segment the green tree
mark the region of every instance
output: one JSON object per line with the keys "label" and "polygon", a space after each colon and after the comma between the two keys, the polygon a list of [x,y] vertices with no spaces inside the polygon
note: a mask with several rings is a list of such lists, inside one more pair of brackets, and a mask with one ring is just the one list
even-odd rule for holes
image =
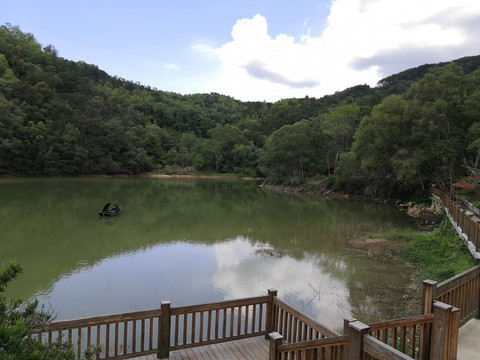
{"label": "green tree", "polygon": [[275,131],[272,135],[267,138],[264,150],[261,154],[259,160],[261,172],[266,175],[268,180],[274,182],[287,182],[291,184],[298,184],[302,182],[307,175],[311,175],[317,173],[324,165],[324,160],[322,152],[324,145],[313,130],[312,123],[307,120],[303,120],[292,125],[286,125]]}
{"label": "green tree", "polygon": [[329,154],[328,154],[327,158],[334,170],[334,173],[341,155],[346,151],[350,150],[355,132],[358,127],[362,116],[361,109],[356,103],[345,105],[340,105],[332,108],[326,113],[315,118],[314,121],[319,123],[320,128],[326,136],[332,139],[331,144],[328,149]]}
{"label": "green tree", "polygon": [[215,166],[215,171],[227,173],[234,171],[235,165],[233,151],[236,145],[247,144],[240,129],[236,126],[226,124],[228,125],[218,125],[209,131],[210,139],[210,144],[215,150],[216,155]]}
{"label": "green tree", "polygon": [[396,95],[392,95],[373,108],[371,115],[363,118],[355,135],[355,141],[353,145],[353,150],[361,163],[361,168],[367,173],[374,177],[385,177],[392,176],[393,172],[391,161],[392,156],[402,147],[402,138],[409,125],[404,122],[404,118],[405,102],[401,96]]}

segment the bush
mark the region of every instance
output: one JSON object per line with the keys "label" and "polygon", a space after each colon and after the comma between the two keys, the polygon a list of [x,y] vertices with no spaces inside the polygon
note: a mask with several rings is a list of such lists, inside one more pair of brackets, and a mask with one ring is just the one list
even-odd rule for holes
{"label": "bush", "polygon": [[[73,360],[75,357],[75,352],[72,344],[57,342],[43,344],[33,339],[27,337],[34,329],[43,328],[53,320],[52,313],[37,309],[38,305],[38,301],[24,302],[21,300],[13,300],[7,301],[6,297],[3,293],[7,285],[23,271],[23,266],[10,262],[0,270],[0,360]],[[99,350],[91,348],[84,352],[84,359],[93,359]]]}

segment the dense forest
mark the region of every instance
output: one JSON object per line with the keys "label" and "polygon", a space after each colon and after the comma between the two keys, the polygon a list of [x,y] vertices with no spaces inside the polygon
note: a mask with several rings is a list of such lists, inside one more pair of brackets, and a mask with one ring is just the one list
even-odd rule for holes
{"label": "dense forest", "polygon": [[480,159],[480,56],[462,58],[448,63],[423,65],[382,79],[376,87],[360,85],[320,98],[285,99],[274,103],[260,102],[242,102],[217,93],[185,95],[162,91],[117,77],[112,77],[94,65],[62,59],[53,45],[42,47],[32,34],[24,33],[17,27],[8,24],[0,28],[0,176],[67,176],[109,174],[138,174],[150,172],[175,173],[215,173],[265,177],[267,182],[297,186],[308,182],[336,190],[375,196],[395,196],[425,189],[432,183],[446,185],[462,177],[476,173]]}

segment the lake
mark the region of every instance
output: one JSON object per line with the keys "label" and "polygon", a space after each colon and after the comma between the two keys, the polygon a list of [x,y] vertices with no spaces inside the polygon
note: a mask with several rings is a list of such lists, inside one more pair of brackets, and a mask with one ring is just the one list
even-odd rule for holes
{"label": "lake", "polygon": [[[173,306],[178,306],[264,295],[269,288],[276,288],[281,299],[332,329],[342,329],[343,317],[355,317],[367,323],[387,318],[392,307],[399,306],[401,295],[382,299],[381,289],[407,284],[411,281],[412,270],[406,265],[379,262],[371,259],[361,250],[350,247],[348,241],[368,232],[415,229],[415,225],[405,213],[391,206],[355,200],[335,199],[279,193],[260,188],[258,182],[245,180],[121,178],[78,178],[72,179],[0,179],[0,264],[12,259],[24,265],[26,271],[9,286],[7,295],[28,299],[35,297],[57,314],[57,319],[66,319],[157,308],[162,300],[170,300]],[[116,200],[124,210],[119,216],[106,220],[98,217],[104,203]]]}

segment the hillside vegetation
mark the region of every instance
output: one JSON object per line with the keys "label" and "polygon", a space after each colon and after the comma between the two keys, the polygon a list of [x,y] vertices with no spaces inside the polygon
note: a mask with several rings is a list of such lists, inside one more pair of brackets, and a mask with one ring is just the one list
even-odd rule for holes
{"label": "hillside vegetation", "polygon": [[375,196],[395,196],[428,188],[432,182],[445,185],[478,169],[480,148],[480,56],[464,58],[448,63],[425,65],[390,76],[380,81],[376,88],[360,85],[320,98],[285,99],[274,103],[260,102],[242,102],[217,93],[185,95],[161,91],[124,79],[110,76],[94,65],[62,59],[52,45],[42,47],[32,34],[23,33],[18,26],[7,25],[0,27],[0,175],[19,176],[68,176],[106,174],[137,174],[151,172],[231,173],[250,176],[265,176],[268,183],[295,185],[315,183],[338,190]]}

